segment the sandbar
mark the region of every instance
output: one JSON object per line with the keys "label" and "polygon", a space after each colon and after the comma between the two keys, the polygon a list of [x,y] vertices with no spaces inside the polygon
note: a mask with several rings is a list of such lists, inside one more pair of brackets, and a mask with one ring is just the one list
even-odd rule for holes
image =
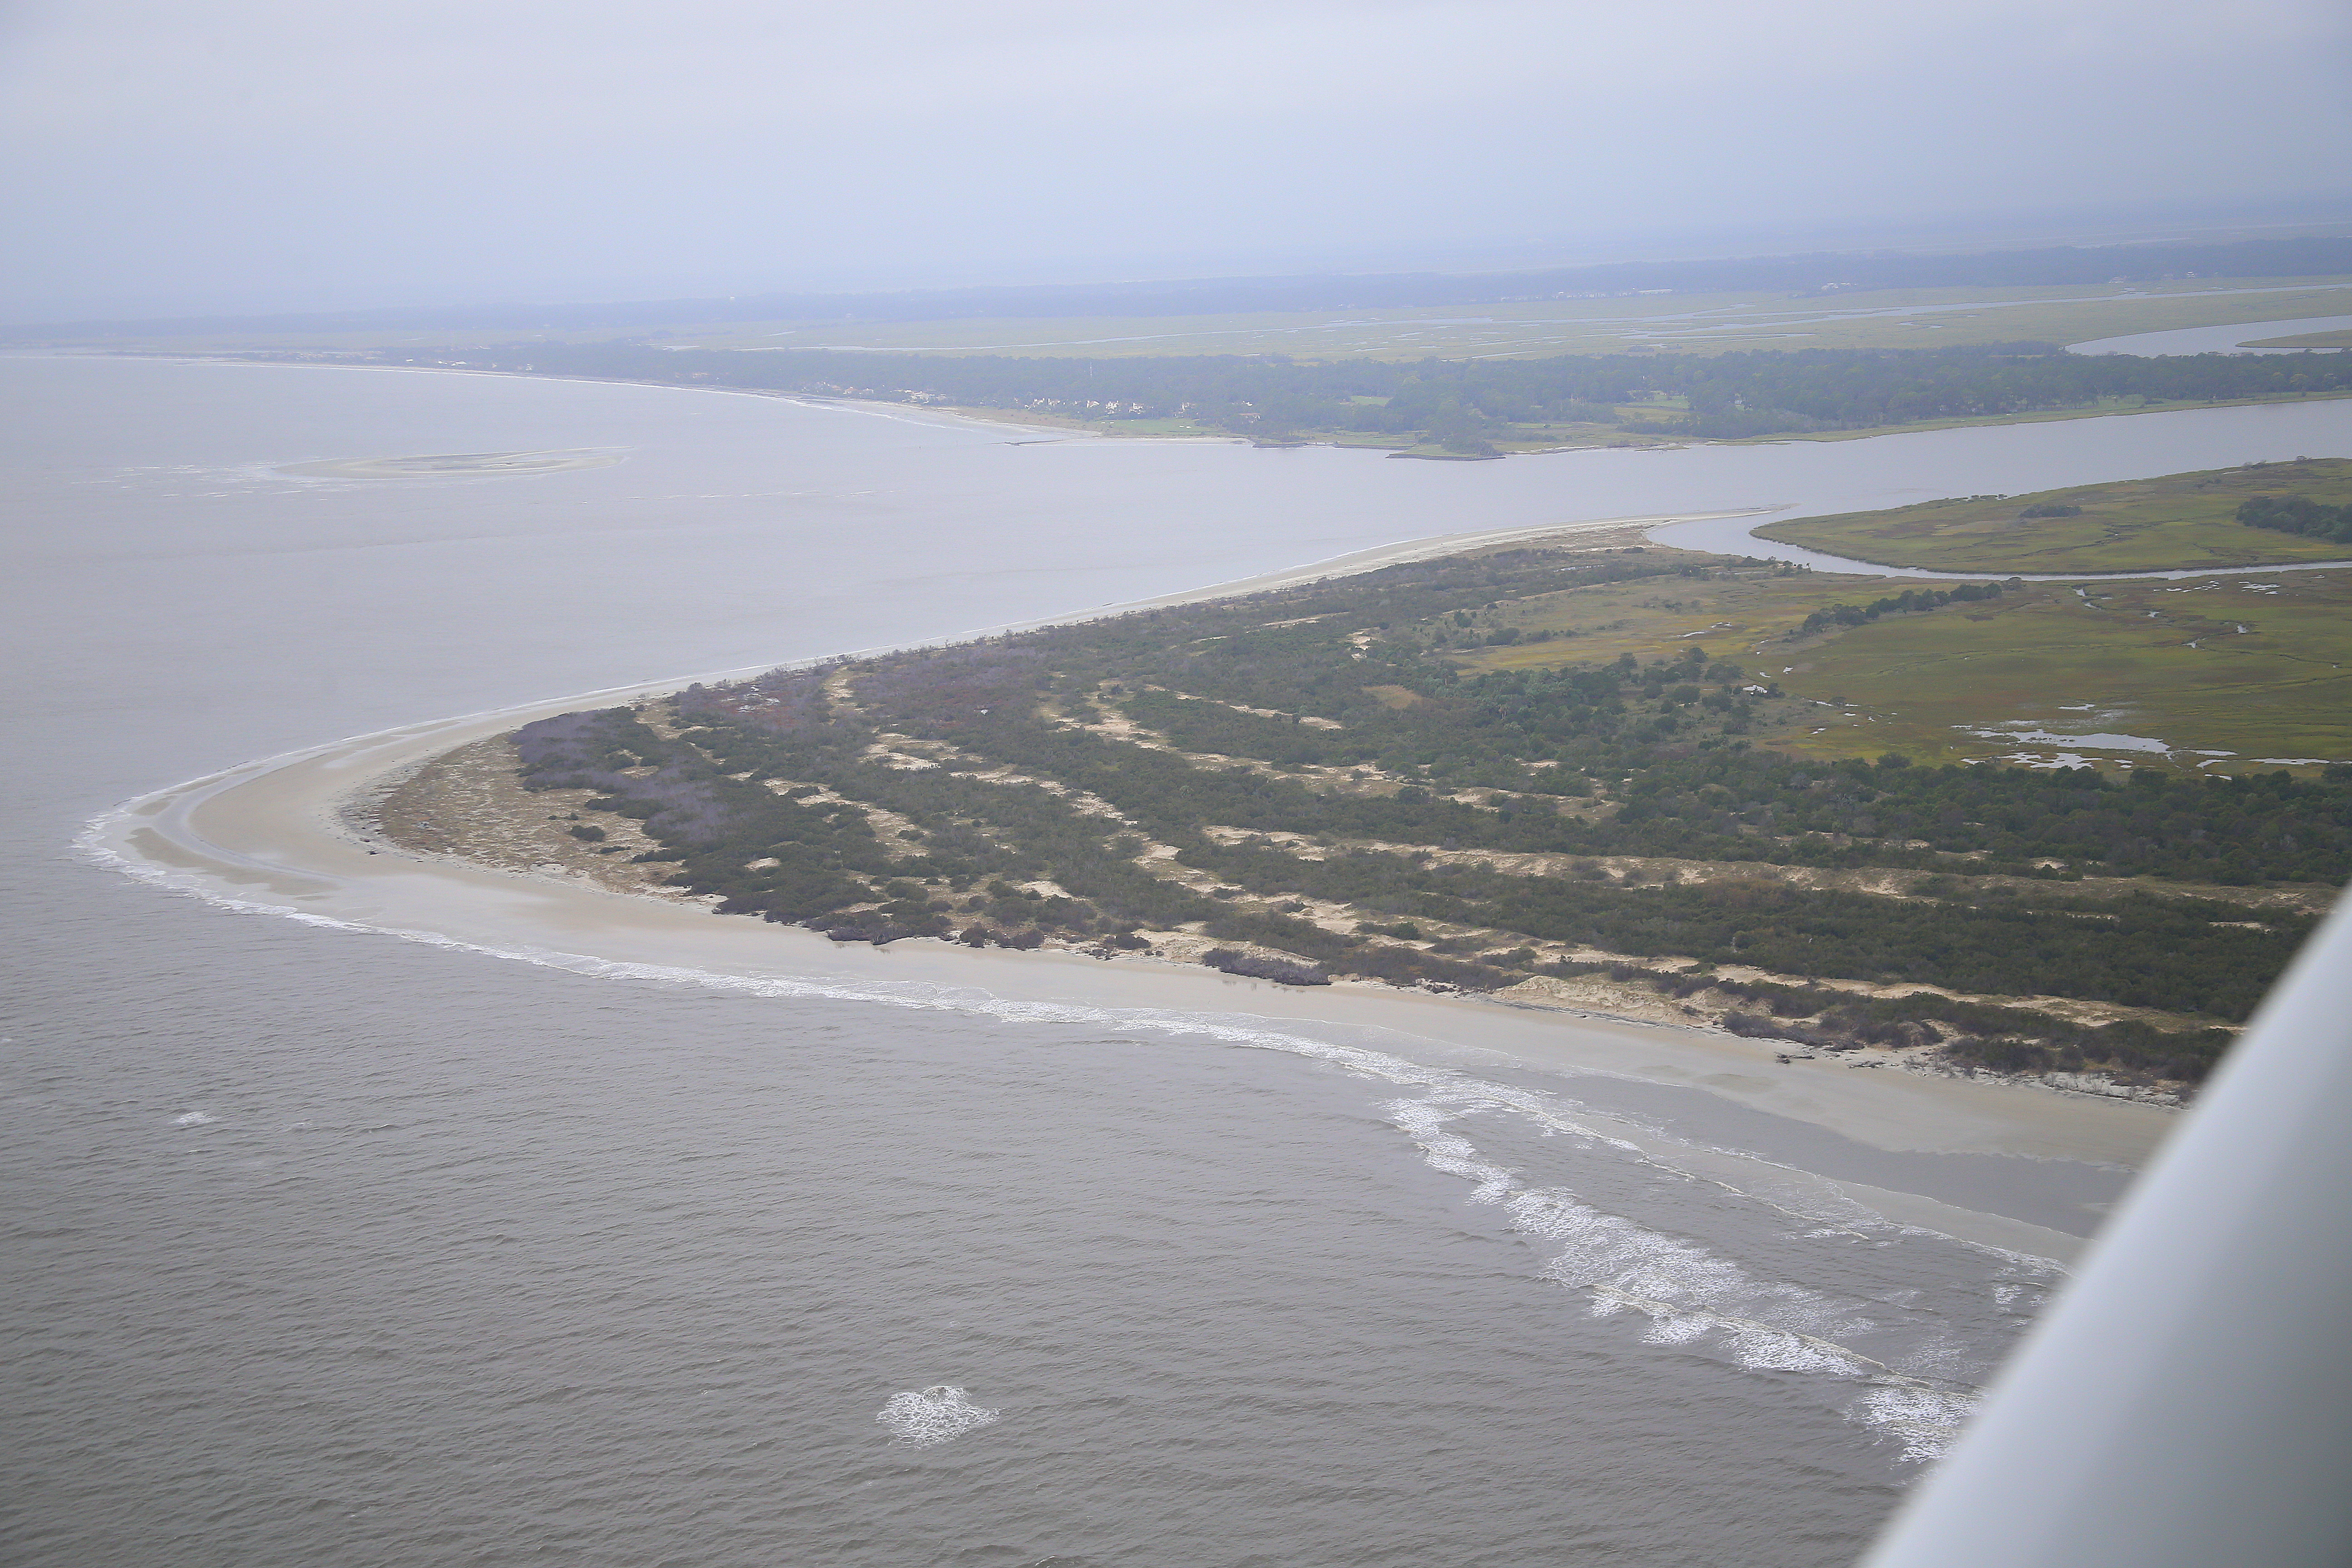
{"label": "sandbar", "polygon": [[520,476],[607,467],[624,460],[621,453],[599,449],[565,449],[545,451],[429,455],[328,459],[281,465],[275,471],[289,477],[311,479],[387,479],[446,477]]}

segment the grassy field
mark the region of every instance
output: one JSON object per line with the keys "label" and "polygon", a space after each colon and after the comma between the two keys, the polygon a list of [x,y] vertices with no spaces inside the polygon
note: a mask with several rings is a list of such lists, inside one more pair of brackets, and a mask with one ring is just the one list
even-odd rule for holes
{"label": "grassy field", "polygon": [[[2084,406],[1989,416],[1920,420],[1906,424],[1808,433],[1780,432],[1763,437],[1712,439],[1714,444],[1742,445],[1790,442],[1823,442],[1864,439],[1889,434],[2052,422],[2133,414],[2249,405],[2288,399],[2163,399],[2136,396],[2103,397]],[[2336,395],[2322,394],[2322,401]]]}
{"label": "grassy field", "polygon": [[851,348],[950,353],[1112,357],[1200,353],[1281,354],[1302,360],[1504,357],[1661,351],[1701,353],[1745,349],[1929,347],[2025,341],[2080,342],[2134,332],[2284,320],[2352,310],[2352,279],[2293,281],[2212,279],[2137,286],[1921,289],[1790,296],[1759,292],[1586,299],[1393,310],[1146,318],[1031,319],[887,323],[810,322],[740,325],[679,339],[714,347]]}
{"label": "grassy field", "polygon": [[2214,280],[2138,286],[1922,289],[1795,296],[1761,293],[1643,296],[1390,310],[1147,318],[1023,319],[889,323],[747,323],[679,338],[714,347],[852,348],[950,353],[1115,357],[1199,353],[1282,354],[1297,359],[1495,357],[1662,351],[1707,353],[1756,348],[1933,347],[2023,341],[2080,342],[2133,332],[2283,320],[2352,310],[2352,279]]}
{"label": "grassy field", "polygon": [[[2253,495],[2300,494],[2334,505],[2352,500],[2352,459],[2325,458],[2188,473],[2016,496],[1947,500],[1885,510],[1799,520],[1757,530],[1761,537],[1891,566],[2001,574],[2175,569],[2287,563],[2347,558],[2344,545],[2242,526],[2231,518],[2237,504]],[[2080,515],[2025,519],[2022,511],[2048,506],[2079,506]]]}
{"label": "grassy field", "polygon": [[1824,575],[1710,577],[1665,586],[1651,582],[1583,589],[1505,605],[1486,617],[1494,626],[1550,631],[1549,640],[1481,648],[1456,657],[1471,672],[1675,658],[1695,643],[1785,694],[1766,705],[1758,742],[1825,759],[1900,752],[1921,762],[2001,761],[2052,766],[2070,758],[2111,770],[2127,763],[2178,772],[2239,772],[2292,762],[2304,770],[2352,753],[2352,571],[2281,574],[2274,581],[2216,578],[2075,585],[2027,584],[1996,600],[1895,615],[1849,630],[1806,637],[1801,625],[1811,611],[1833,603],[1864,605],[1912,585],[1886,579]]}
{"label": "grassy field", "polygon": [[2200,279],[2142,285],[1972,288],[1789,295],[1768,292],[1647,295],[1404,309],[1136,318],[1022,318],[905,322],[791,321],[674,322],[656,329],[485,332],[446,329],[392,332],[285,333],[121,340],[116,346],[174,352],[226,352],[255,349],[339,351],[393,347],[440,353],[489,342],[600,341],[645,335],[673,346],[747,349],[828,348],[1097,358],[1181,354],[1281,354],[1302,360],[1518,357],[1656,350],[1703,353],[1743,349],[1927,347],[2025,341],[2078,342],[2139,331],[2282,321],[2352,311],[2352,278],[2303,279]]}
{"label": "grassy field", "polygon": [[2294,349],[2352,349],[2352,328],[2253,341],[2244,346],[2268,348]]}

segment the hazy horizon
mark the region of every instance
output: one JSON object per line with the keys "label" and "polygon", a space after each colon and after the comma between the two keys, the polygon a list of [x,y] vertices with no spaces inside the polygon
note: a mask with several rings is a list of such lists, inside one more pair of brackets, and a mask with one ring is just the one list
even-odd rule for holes
{"label": "hazy horizon", "polygon": [[769,297],[887,297],[999,289],[1087,289],[1304,278],[1390,277],[1478,278],[1631,263],[1658,264],[1815,255],[1959,255],[2026,249],[2236,242],[2296,236],[2352,234],[2352,198],[2270,209],[2139,214],[2086,213],[1988,217],[1973,224],[1710,233],[1629,233],[1589,241],[1578,247],[1525,240],[1414,250],[1362,248],[1347,253],[1277,252],[1218,256],[1176,254],[1095,261],[1016,260],[964,272],[847,273],[828,283],[723,280],[700,289],[683,287],[676,277],[581,279],[539,289],[515,288],[501,294],[457,284],[403,291],[395,282],[373,295],[307,299],[279,295],[99,311],[37,308],[0,321],[0,327],[101,321],[240,320],[320,315],[727,300]]}
{"label": "hazy horizon", "polygon": [[2352,16],[2319,0],[2217,5],[1970,0],[1918,16],[1826,0],[1769,14],[1706,0],[1643,13],[1537,3],[1200,5],[1139,16],[1052,2],[977,12],[914,0],[844,13],[707,0],[651,17],[618,7],[367,5],[328,13],[252,0],[192,13],[140,0],[94,9],[36,0],[0,23],[9,126],[21,150],[5,185],[21,236],[0,276],[0,321],[1328,272],[1478,271],[1706,255],[2179,237],[2340,224],[2352,210]]}

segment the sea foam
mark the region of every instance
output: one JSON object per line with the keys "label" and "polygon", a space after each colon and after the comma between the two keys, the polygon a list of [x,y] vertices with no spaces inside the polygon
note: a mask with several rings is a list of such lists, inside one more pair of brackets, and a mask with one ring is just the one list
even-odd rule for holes
{"label": "sea foam", "polygon": [[892,1430],[896,1445],[918,1447],[929,1447],[953,1440],[976,1428],[998,1423],[1002,1412],[971,1404],[961,1387],[939,1384],[918,1391],[903,1391],[894,1394],[875,1418]]}

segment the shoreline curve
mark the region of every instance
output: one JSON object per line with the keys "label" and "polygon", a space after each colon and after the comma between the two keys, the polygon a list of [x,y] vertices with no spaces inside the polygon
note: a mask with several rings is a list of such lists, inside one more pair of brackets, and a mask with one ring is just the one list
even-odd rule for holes
{"label": "shoreline curve", "polygon": [[[243,764],[145,794],[94,818],[74,842],[88,858],[162,889],[236,910],[372,933],[600,976],[952,1010],[1009,1021],[1068,1022],[1293,1051],[1398,1081],[1510,1067],[1554,1076],[1614,1079],[1696,1091],[1737,1111],[1906,1156],[2002,1155],[2124,1169],[2139,1165],[2172,1123],[2168,1109],[2003,1081],[1826,1066],[1777,1067],[1776,1047],[1709,1030],[1346,981],[1309,994],[1199,967],[1127,956],[1108,963],[1075,952],[1013,952],[937,942],[842,947],[815,932],[717,915],[699,903],[617,893],[569,879],[435,858],[363,836],[345,817],[351,806],[440,754],[553,713],[664,695],[690,683],[759,674],[763,665],[604,689],[353,736]],[[1220,597],[1486,545],[1666,524],[1673,519],[1636,518],[1407,541],[1255,578],[993,629],[1066,624],[1152,605]],[[1889,1221],[2047,1259],[2071,1257],[2080,1237],[1955,1201],[1964,1191],[1906,1191],[1831,1184]],[[1789,1173],[1801,1167],[1759,1154],[1714,1148],[1709,1158]],[[1611,1136],[1645,1136],[1630,1123]]]}

